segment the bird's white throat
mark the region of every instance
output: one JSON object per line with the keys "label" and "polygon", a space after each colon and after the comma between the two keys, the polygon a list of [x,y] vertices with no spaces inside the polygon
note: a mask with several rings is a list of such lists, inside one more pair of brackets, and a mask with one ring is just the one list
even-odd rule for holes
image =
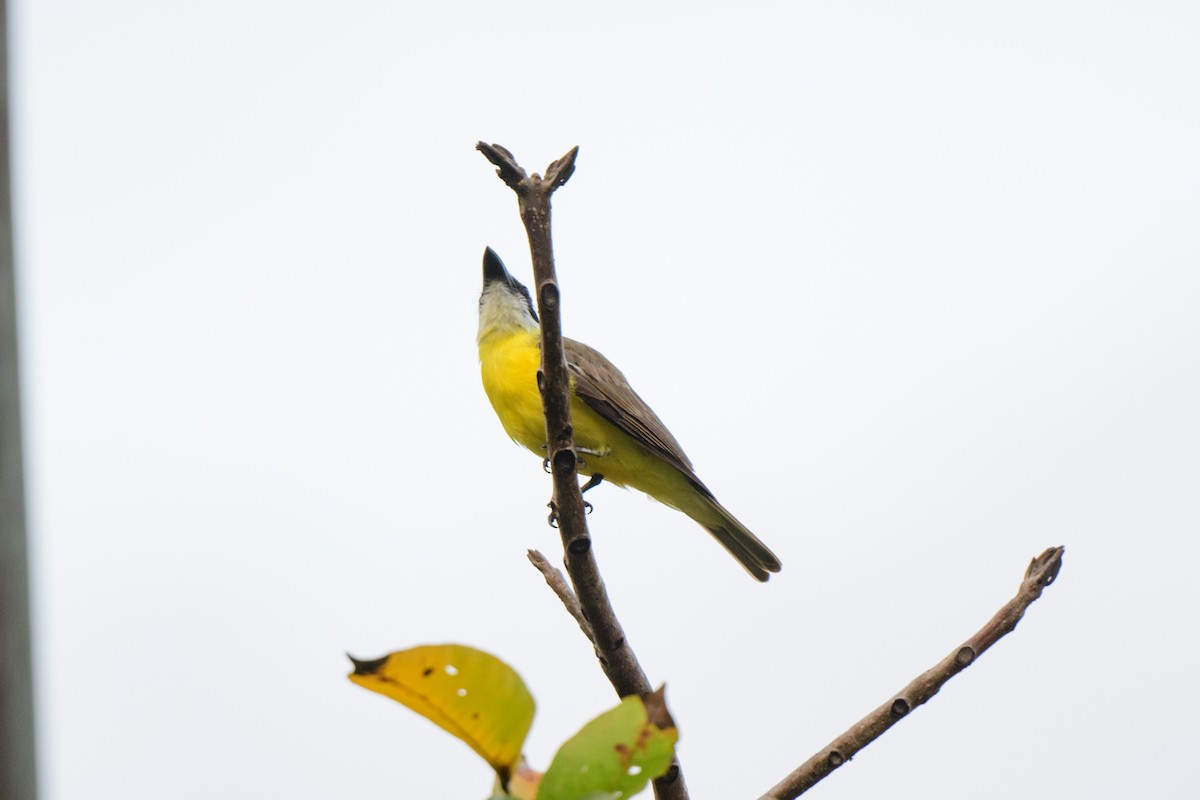
{"label": "bird's white throat", "polygon": [[502,281],[493,281],[487,285],[480,296],[477,341],[481,343],[490,336],[509,334],[523,330],[537,330],[538,324],[530,314],[524,297],[515,293]]}

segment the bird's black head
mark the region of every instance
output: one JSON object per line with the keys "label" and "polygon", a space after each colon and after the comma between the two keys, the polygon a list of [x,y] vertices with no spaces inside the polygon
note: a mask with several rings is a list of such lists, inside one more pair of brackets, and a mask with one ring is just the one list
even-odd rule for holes
{"label": "bird's black head", "polygon": [[528,310],[534,321],[538,321],[538,316],[528,289],[509,273],[501,259],[491,248],[487,246],[483,258],[483,287],[484,293],[493,283],[501,283],[505,285],[508,291],[523,298]]}

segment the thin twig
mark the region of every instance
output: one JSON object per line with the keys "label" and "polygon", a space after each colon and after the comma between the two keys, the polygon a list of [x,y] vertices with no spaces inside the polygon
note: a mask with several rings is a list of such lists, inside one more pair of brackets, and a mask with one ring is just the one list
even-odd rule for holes
{"label": "thin twig", "polygon": [[549,561],[540,551],[532,549],[527,552],[528,559],[542,574],[548,585],[560,599],[568,612],[575,620],[586,637],[595,645],[594,635],[589,624],[583,615],[578,599],[568,584],[562,572],[552,565]]}
{"label": "thin twig", "polygon": [[1015,628],[1026,610],[1056,578],[1061,567],[1064,547],[1054,547],[1047,550],[1032,560],[1016,596],[997,612],[988,623],[962,645],[909,684],[892,698],[866,716],[799,767],[762,796],[759,800],[790,800],[799,796],[843,764],[918,706],[930,700],[948,680],[974,662],[982,653]]}
{"label": "thin twig", "polygon": [[[588,622],[601,666],[619,696],[646,695],[652,688],[630,645],[611,605],[593,553],[577,476],[577,459],[571,422],[569,376],[564,352],[560,312],[560,294],[555,273],[550,228],[551,195],[572,176],[578,150],[577,146],[548,166],[545,177],[527,174],[507,149],[499,145],[479,142],[476,148],[497,167],[497,175],[515,192],[531,249],[535,291],[541,323],[541,367],[539,379],[547,428],[547,453],[553,479],[552,509],[558,524],[564,548],[564,561],[584,618]],[[657,800],[687,800],[688,794],[677,760],[666,774],[653,782]]]}

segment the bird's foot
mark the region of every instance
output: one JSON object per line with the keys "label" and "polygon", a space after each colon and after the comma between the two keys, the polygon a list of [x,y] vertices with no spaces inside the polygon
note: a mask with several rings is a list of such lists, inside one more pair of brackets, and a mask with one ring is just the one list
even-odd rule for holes
{"label": "bird's foot", "polygon": [[[602,483],[603,479],[603,474],[598,473],[591,476],[587,482],[580,488],[581,495],[586,492]],[[593,505],[585,499],[583,502],[585,513],[590,514],[594,509]]]}
{"label": "bird's foot", "polygon": [[604,478],[602,474],[597,473],[592,475],[586,483],[580,488],[581,494],[585,493],[591,489],[601,484]]}
{"label": "bird's foot", "polygon": [[552,499],[546,506],[550,509],[550,513],[548,516],[547,521],[550,527],[557,529],[558,527],[558,510],[556,505]]}

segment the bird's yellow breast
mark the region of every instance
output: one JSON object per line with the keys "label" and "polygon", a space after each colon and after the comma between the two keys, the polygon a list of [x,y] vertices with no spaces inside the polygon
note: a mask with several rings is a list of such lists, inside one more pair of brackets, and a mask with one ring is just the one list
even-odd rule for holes
{"label": "bird's yellow breast", "polygon": [[540,349],[536,333],[524,329],[510,333],[494,334],[479,343],[482,381],[486,393],[505,430],[511,438],[534,452],[544,452],[546,436],[541,400],[537,386],[537,373],[540,366]]}

